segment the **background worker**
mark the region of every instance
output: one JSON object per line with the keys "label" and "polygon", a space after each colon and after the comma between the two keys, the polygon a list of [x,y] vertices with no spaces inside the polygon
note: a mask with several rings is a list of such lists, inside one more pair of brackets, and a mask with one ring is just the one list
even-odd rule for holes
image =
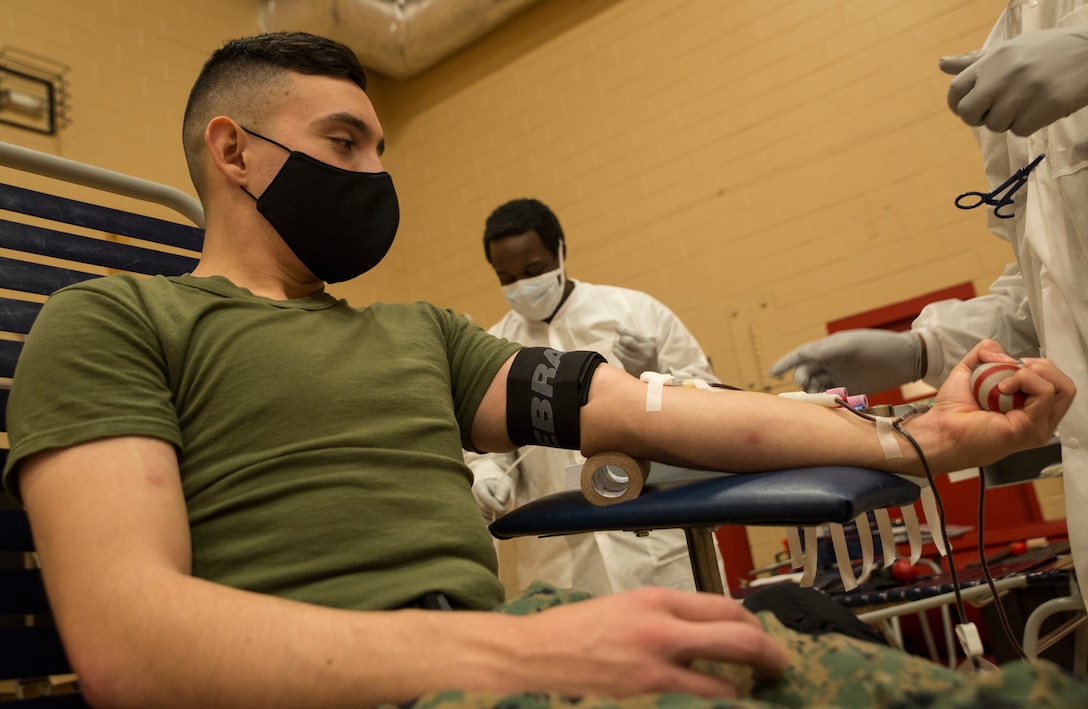
{"label": "background worker", "polygon": [[[955,75],[948,92],[949,107],[967,123],[975,127],[990,188],[995,189],[1041,154],[1045,156],[1015,196],[1011,218],[1001,218],[987,208],[989,229],[1012,245],[1016,259],[992,285],[987,295],[965,301],[949,300],[928,305],[905,333],[870,330],[845,331],[801,346],[784,356],[769,370],[773,376],[794,368],[794,380],[811,392],[839,385],[860,393],[881,391],[920,378],[935,386],[945,380],[958,358],[983,338],[992,338],[1017,357],[1046,356],[1058,364],[1081,388],[1088,390],[1088,112],[1088,2],[1084,0],[1013,0],[999,18],[982,50],[940,59],[941,70]],[[1061,441],[1067,526],[1078,577],[1088,579],[1088,396],[1078,396],[1057,430]]]}
{"label": "background worker", "polygon": [[[639,291],[569,279],[565,270],[566,242],[559,220],[550,207],[535,199],[515,199],[496,208],[486,220],[483,239],[485,256],[494,269],[511,310],[487,332],[527,346],[547,346],[563,351],[592,349],[637,378],[645,371],[665,372],[679,378],[717,381],[699,344],[675,314],[657,300]],[[516,551],[518,586],[523,590],[536,579],[564,588],[575,588],[599,595],[651,585],[693,590],[694,584],[683,530],[655,530],[643,538],[622,530],[546,538],[523,538],[509,541]],[[585,461],[578,452],[530,445],[507,454],[465,454],[474,476],[473,492],[485,517],[491,520],[513,504],[521,504],[568,488],[565,467]]]}

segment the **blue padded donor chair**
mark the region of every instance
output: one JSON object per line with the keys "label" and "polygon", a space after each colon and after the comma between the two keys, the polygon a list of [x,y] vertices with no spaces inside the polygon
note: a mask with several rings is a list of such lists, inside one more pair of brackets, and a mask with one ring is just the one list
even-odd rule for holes
{"label": "blue padded donor chair", "polygon": [[723,525],[807,527],[831,523],[845,524],[874,509],[911,505],[919,496],[919,486],[905,479],[876,470],[844,466],[823,466],[734,475],[709,476],[696,470],[697,480],[646,485],[640,496],[610,505],[597,506],[588,501],[580,488],[549,495],[516,508],[489,525],[492,535],[500,539],[528,536],[551,536],[622,529],[638,534],[657,529],[681,528],[685,533],[697,590],[724,594],[725,590],[714,554],[714,529]]}
{"label": "blue padded donor chair", "polygon": [[[46,297],[61,287],[116,271],[176,275],[193,269],[204,235],[198,228],[0,183],[0,348],[0,431],[7,432],[6,407],[15,368],[25,338]],[[26,514],[5,492],[0,495],[0,702],[18,700],[13,706],[85,707],[52,619],[40,572],[35,565],[33,540]],[[0,143],[0,182],[18,174],[1,168],[11,167],[171,206],[197,223],[203,222],[199,203],[190,196],[168,187]],[[0,464],[7,460],[7,437],[1,437]]]}

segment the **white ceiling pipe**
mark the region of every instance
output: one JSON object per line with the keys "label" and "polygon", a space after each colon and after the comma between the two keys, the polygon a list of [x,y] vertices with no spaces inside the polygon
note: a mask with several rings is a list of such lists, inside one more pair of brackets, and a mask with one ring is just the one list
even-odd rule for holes
{"label": "white ceiling pipe", "polygon": [[261,31],[306,31],[339,41],[353,49],[364,66],[396,79],[410,78],[432,66],[450,54],[472,42],[536,0],[259,0],[258,20]]}

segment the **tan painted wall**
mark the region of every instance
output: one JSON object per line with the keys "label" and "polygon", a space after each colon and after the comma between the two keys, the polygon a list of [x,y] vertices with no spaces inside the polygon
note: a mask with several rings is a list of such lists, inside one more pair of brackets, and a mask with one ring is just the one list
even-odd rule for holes
{"label": "tan painted wall", "polygon": [[[511,197],[536,196],[556,209],[569,240],[568,272],[577,278],[645,290],[673,308],[700,340],[724,382],[777,392],[793,385],[766,377],[768,365],[796,344],[824,335],[826,322],[969,280],[981,294],[1012,256],[1006,244],[988,233],[983,213],[956,210],[953,197],[984,182],[972,132],[946,108],[948,78],[937,70],[937,57],[978,48],[1005,3],[1001,0],[918,2],[812,0],[784,3],[745,3],[721,0],[627,0],[595,4],[572,0],[547,0],[433,71],[406,83],[377,82],[371,91],[389,137],[388,167],[397,180],[405,216],[389,267],[401,270],[413,296],[447,305],[489,326],[506,310],[498,286],[481,253],[482,224],[491,209]],[[752,529],[753,556],[759,565],[780,550],[781,530]],[[1060,487],[1037,488],[1044,511],[1062,517]]]}
{"label": "tan painted wall", "polygon": [[[0,5],[0,44],[37,54],[69,66],[71,125],[52,137],[0,124],[0,140],[162,183],[193,193],[181,149],[181,118],[190,87],[208,55],[227,39],[257,32],[256,0],[4,0]],[[20,184],[48,183],[20,177]],[[0,167],[0,176],[10,180],[11,172]],[[170,212],[154,207],[148,211],[165,215]]]}
{"label": "tan painted wall", "polygon": [[[504,302],[479,247],[483,221],[494,206],[512,197],[537,196],[556,209],[569,238],[569,272],[577,278],[644,289],[672,307],[699,337],[724,381],[751,388],[774,389],[764,373],[777,356],[803,340],[824,335],[824,322],[967,280],[983,291],[1012,253],[986,231],[982,213],[956,210],[953,197],[982,183],[980,163],[972,134],[944,105],[948,79],[936,69],[937,57],[979,46],[1003,4],[998,0],[922,3],[821,0],[770,4],[702,0],[605,2],[591,13],[577,0],[547,0],[527,11],[477,45],[415,80],[398,84],[376,82],[372,92],[389,137],[387,164],[400,189],[405,219],[390,267],[401,268],[412,295],[453,307],[489,326],[505,311]],[[577,25],[562,22],[567,14],[580,15]]]}
{"label": "tan painted wall", "polygon": [[[1003,0],[738,2],[734,0],[543,0],[488,36],[417,79],[399,82],[373,76],[371,93],[389,141],[386,163],[399,188],[403,215],[401,233],[387,260],[370,274],[331,290],[356,302],[426,299],[468,314],[487,327],[506,310],[479,243],[483,222],[492,208],[512,197],[535,196],[555,208],[569,237],[568,271],[573,277],[645,290],[673,308],[700,340],[724,382],[776,392],[790,384],[766,378],[767,366],[793,345],[823,335],[825,322],[968,280],[981,293],[1013,255],[985,229],[983,213],[955,210],[953,197],[984,184],[974,139],[943,103],[948,81],[935,67],[938,56],[977,48],[1004,4]],[[0,125],[0,139],[190,189],[180,149],[180,118],[189,87],[206,55],[226,39],[257,30],[254,0],[6,0],[0,7],[2,42],[70,64],[73,124],[53,139]],[[757,560],[775,550],[780,534],[756,534]]]}

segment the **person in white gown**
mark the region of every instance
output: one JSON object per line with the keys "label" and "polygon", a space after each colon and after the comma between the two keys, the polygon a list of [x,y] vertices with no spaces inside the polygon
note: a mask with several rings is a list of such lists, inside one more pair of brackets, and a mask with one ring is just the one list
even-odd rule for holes
{"label": "person in white gown", "polygon": [[[709,362],[694,337],[671,310],[651,296],[635,290],[568,279],[563,263],[567,244],[558,219],[549,207],[535,199],[516,199],[496,208],[485,223],[484,252],[496,273],[511,309],[488,332],[526,346],[548,346],[561,351],[593,350],[636,377],[649,370],[681,378],[717,382]],[[657,530],[642,538],[628,532],[603,532],[548,538],[514,539],[519,587],[523,589],[536,580],[601,595],[650,585],[695,589],[683,530]],[[566,466],[585,462],[578,452],[530,445],[508,454],[465,454],[474,475],[473,492],[484,516],[490,520],[512,507],[567,488]]]}

